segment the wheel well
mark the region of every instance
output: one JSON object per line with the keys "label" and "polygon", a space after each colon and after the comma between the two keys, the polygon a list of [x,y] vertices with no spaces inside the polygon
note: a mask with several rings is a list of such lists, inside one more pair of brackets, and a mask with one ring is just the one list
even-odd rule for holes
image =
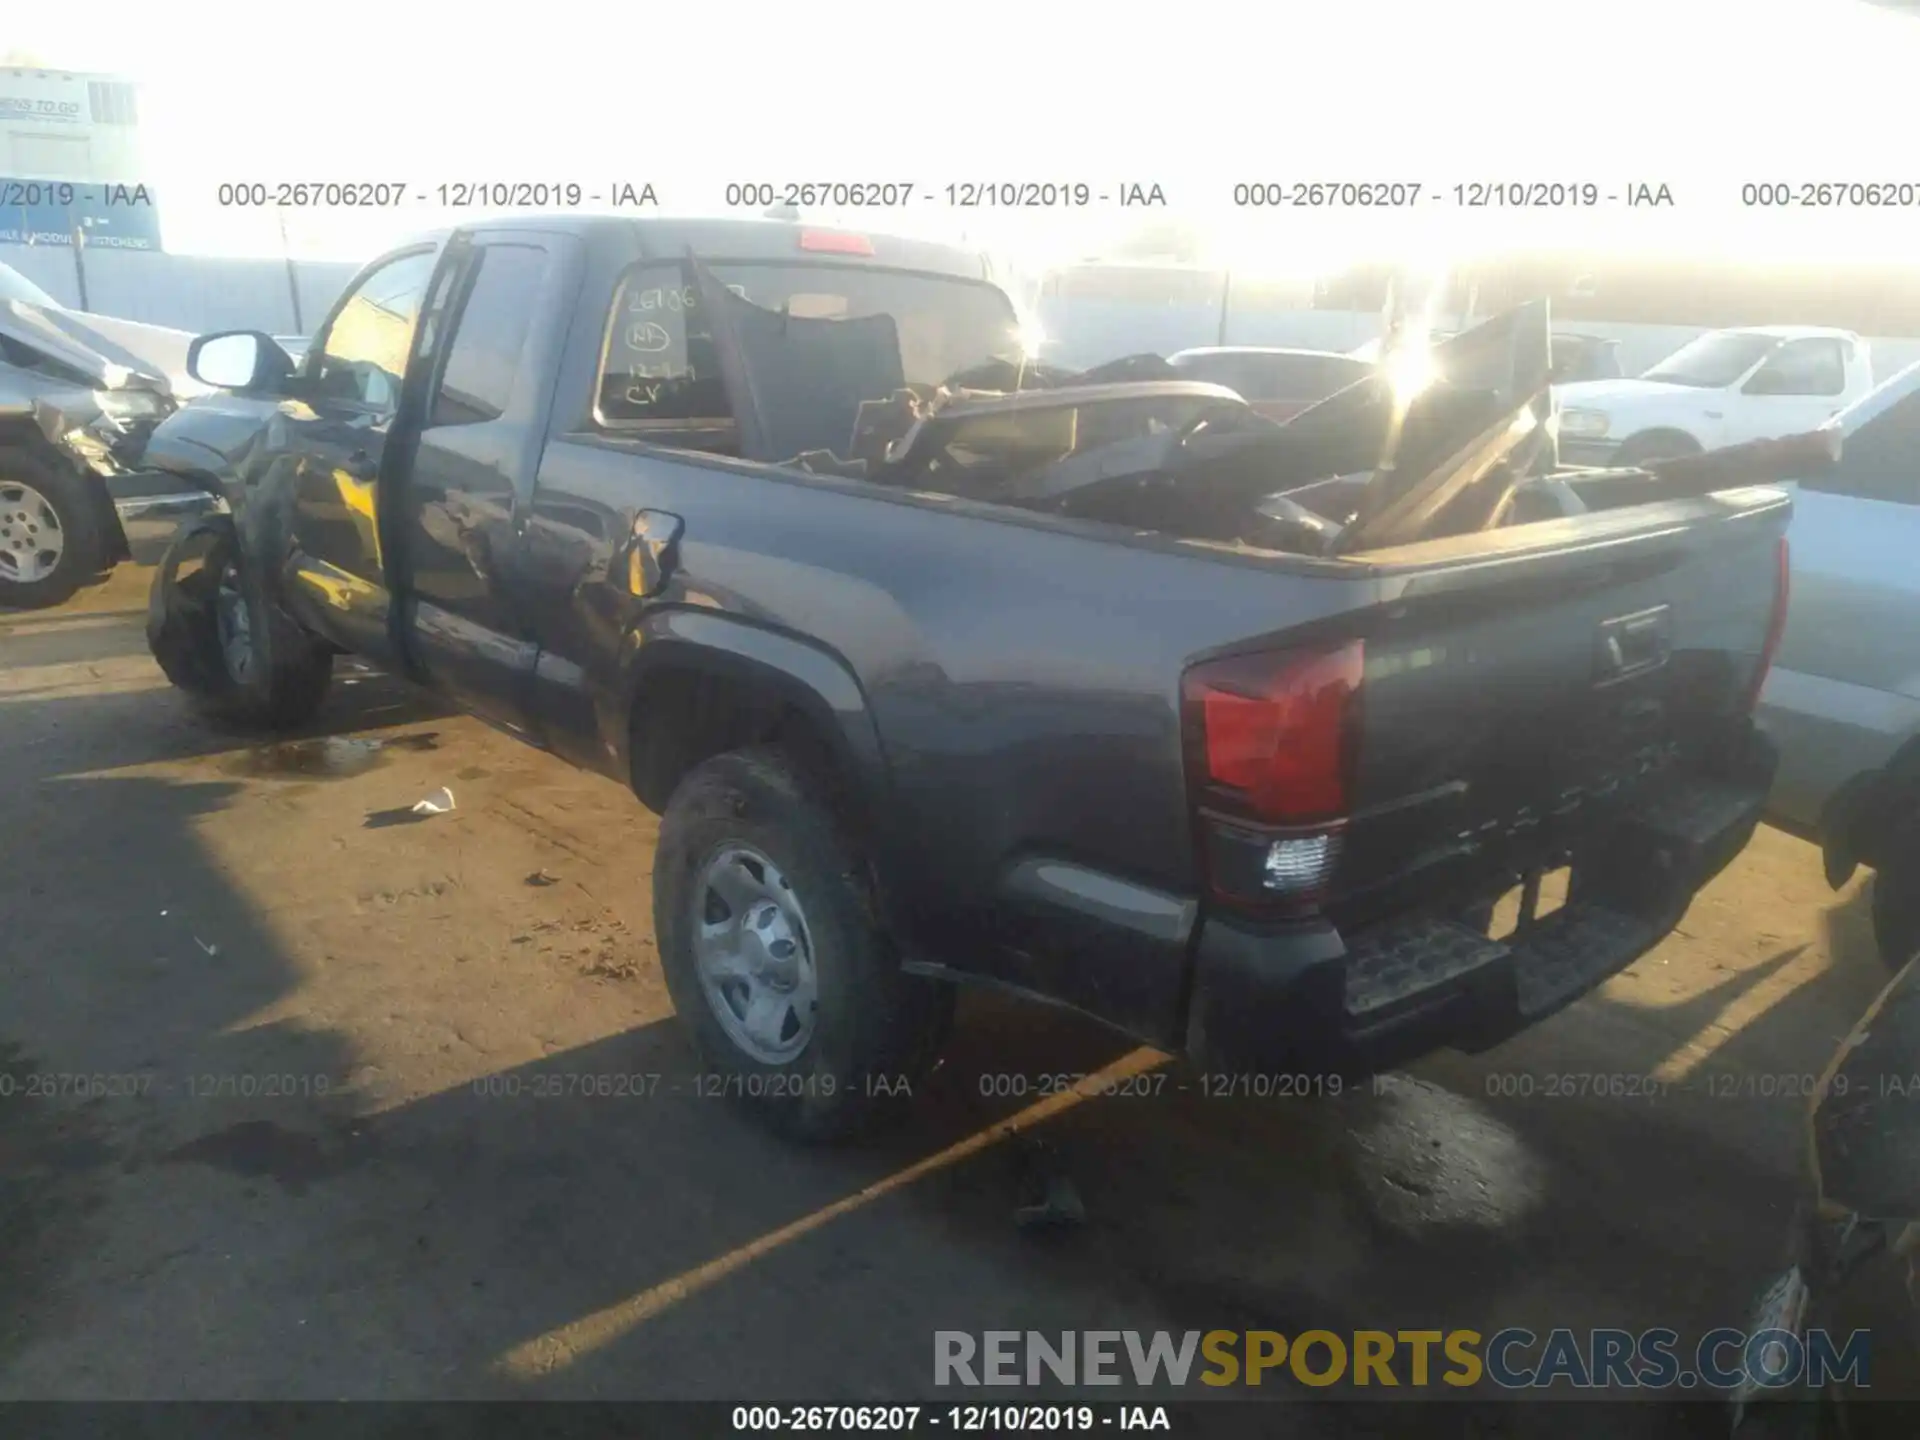
{"label": "wheel well", "polygon": [[1858,864],[1878,868],[1884,861],[1884,852],[1895,835],[1902,816],[1920,810],[1920,736],[1909,739],[1883,769],[1856,775],[1834,794],[1821,818],[1820,832],[1830,883],[1842,884]]}
{"label": "wheel well", "polygon": [[676,785],[691,769],[717,754],[758,745],[777,745],[827,794],[846,796],[848,779],[829,732],[786,688],[772,680],[724,673],[696,665],[674,665],[647,677],[630,719],[631,785],[641,802],[656,813],[663,813]]}
{"label": "wheel well", "polygon": [[1635,445],[1643,445],[1650,441],[1670,438],[1681,443],[1690,452],[1701,452],[1704,448],[1696,438],[1684,430],[1669,426],[1657,426],[1634,432],[1623,441],[1620,447],[1623,451]]}

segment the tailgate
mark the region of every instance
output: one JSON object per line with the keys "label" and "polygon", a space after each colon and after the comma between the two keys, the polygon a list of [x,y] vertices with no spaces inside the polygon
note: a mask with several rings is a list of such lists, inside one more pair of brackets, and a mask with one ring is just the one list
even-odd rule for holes
{"label": "tailgate", "polygon": [[[1378,568],[1390,601],[1365,622],[1364,677],[1353,719],[1351,807],[1327,909],[1347,928],[1427,902],[1479,904],[1542,870],[1575,865],[1575,887],[1615,861],[1619,848],[1655,842],[1638,826],[1657,809],[1749,806],[1766,781],[1742,768],[1752,697],[1784,595],[1784,539],[1792,504],[1785,492],[1756,487],[1355,557]],[[1712,832],[1712,814],[1701,814],[1701,834]]]}

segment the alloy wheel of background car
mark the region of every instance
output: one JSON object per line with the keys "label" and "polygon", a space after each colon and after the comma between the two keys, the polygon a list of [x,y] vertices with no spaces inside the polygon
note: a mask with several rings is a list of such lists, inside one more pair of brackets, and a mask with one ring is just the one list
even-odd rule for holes
{"label": "alloy wheel of background car", "polygon": [[760,852],[743,844],[724,844],[706,862],[693,889],[695,960],[707,1002],[731,1041],[763,1065],[783,1065],[797,1056],[812,1038],[818,994],[812,942],[799,898],[787,878]]}
{"label": "alloy wheel of background car", "polygon": [[0,580],[22,585],[37,584],[49,578],[58,567],[66,548],[66,528],[55,505],[35,487],[18,480],[0,478]]}

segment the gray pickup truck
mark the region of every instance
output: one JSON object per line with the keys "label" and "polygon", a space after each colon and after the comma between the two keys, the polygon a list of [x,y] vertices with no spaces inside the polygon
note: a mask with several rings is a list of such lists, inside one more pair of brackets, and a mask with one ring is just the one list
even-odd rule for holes
{"label": "gray pickup truck", "polygon": [[[1414,393],[1383,372],[1278,425],[1223,388],[1183,379],[1109,380],[1032,366],[1011,304],[964,251],[770,221],[679,222],[569,217],[476,223],[386,254],[351,283],[297,368],[265,334],[201,336],[191,369],[224,392],[186,406],[155,431],[145,461],[227,502],[184,534],[155,580],[148,637],[167,674],[219,722],[271,729],[311,717],[338,652],[367,656],[537,746],[621,781],[663,818],[652,885],[658,945],[678,1011],[699,1051],[778,1129],[807,1138],[841,1134],[933,1059],[958,981],[985,983],[1072,1007],[1212,1069],[1347,1078],[1448,1045],[1485,1048],[1571,1002],[1652,946],[1752,834],[1774,767],[1751,710],[1779,631],[1789,498],[1724,456],[1698,468],[1539,478],[1551,430],[1545,305],[1503,315],[1435,351],[1434,382]],[[1551,913],[1537,904],[1541,873],[1571,867],[1570,899]],[[1488,907],[1520,889],[1520,927],[1491,936]]]}

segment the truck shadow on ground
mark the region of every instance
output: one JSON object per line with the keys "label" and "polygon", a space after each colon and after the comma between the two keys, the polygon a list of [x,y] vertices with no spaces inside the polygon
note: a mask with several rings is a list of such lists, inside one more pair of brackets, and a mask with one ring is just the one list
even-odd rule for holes
{"label": "truck shadow on ground", "polygon": [[[799,1399],[925,1398],[937,1329],[1473,1328],[1735,1323],[1778,1252],[1795,1156],[1754,1115],[1768,1097],[1523,1095],[1497,1076],[1601,1072],[1647,1075],[1790,957],[1751,967],[1657,1017],[1600,997],[1485,1058],[1446,1057],[1336,1099],[1219,1098],[1205,1079],[1174,1066],[1160,1083],[1077,1104],[1020,1140],[955,1151],[1072,1076],[1094,1072],[1129,1046],[1072,1016],[968,996],[952,1047],[901,1124],[855,1147],[799,1151],[758,1131],[706,1085],[674,1026],[664,1021],[400,1102],[354,1082],[363,1058],[345,1031],[272,1015],[302,977],[195,837],[196,821],[232,800],[267,750],[235,750],[233,779],[57,778],[86,768],[201,756],[231,745],[159,717],[149,693],[11,703],[5,800],[20,818],[0,852],[31,903],[7,935],[4,1074],[46,1087],[39,1104],[0,1104],[0,1394]],[[1711,1058],[1728,1073],[1817,1073],[1833,1021],[1866,983],[1855,897],[1828,918],[1835,965],[1726,1038]],[[1071,1176],[1088,1209],[1085,1224],[1045,1234],[1019,1229],[1013,1211],[1035,1166]],[[326,739],[395,723],[408,694],[373,683],[329,706]],[[105,707],[113,754],[89,755],[60,739],[67,712]],[[151,1077],[128,1092],[96,1097],[81,1076]],[[330,1077],[323,1094],[309,1080],[262,1094],[260,1077]],[[1300,1433],[1341,1433],[1361,1420],[1302,1419]]]}

